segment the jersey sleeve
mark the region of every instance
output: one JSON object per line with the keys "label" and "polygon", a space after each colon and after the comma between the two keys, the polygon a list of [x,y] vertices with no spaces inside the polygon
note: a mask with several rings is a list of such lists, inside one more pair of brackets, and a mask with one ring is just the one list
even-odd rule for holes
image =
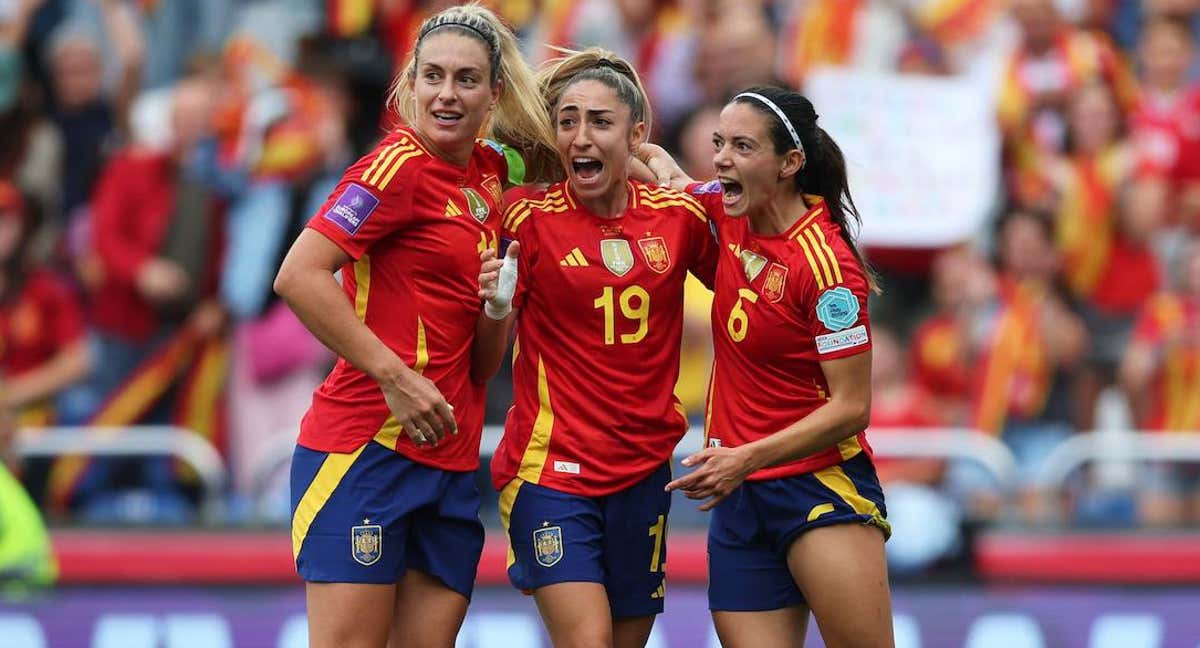
{"label": "jersey sleeve", "polygon": [[[531,221],[532,209],[529,200],[517,197],[526,193],[515,189],[506,194],[506,208],[501,224],[501,253],[506,253],[508,242],[517,241],[521,244],[518,259],[518,278],[513,300],[513,308],[521,308],[533,278],[532,264],[536,257],[539,247],[534,227]],[[510,201],[510,196],[515,199]]]}
{"label": "jersey sleeve", "polygon": [[709,289],[713,288],[719,249],[714,226],[710,217],[703,220],[693,218],[689,220],[689,243],[693,253],[692,259],[688,270]]}
{"label": "jersey sleeve", "polygon": [[708,215],[709,219],[718,225],[726,218],[724,210],[723,197],[723,190],[719,181],[713,180],[708,182],[688,184],[683,191],[699,201]]}
{"label": "jersey sleeve", "polygon": [[832,360],[856,355],[872,349],[868,308],[869,285],[866,276],[855,255],[839,237],[826,233],[825,238],[828,244],[811,247],[805,250],[806,255],[824,255],[825,258],[809,258],[811,273],[800,283],[798,303],[801,317],[812,334],[819,361]]}
{"label": "jersey sleeve", "polygon": [[418,186],[415,159],[425,154],[416,144],[398,140],[389,144],[383,143],[348,169],[326,201],[308,223],[308,227],[324,235],[356,261],[378,241],[410,224],[413,218],[412,203],[412,188]]}

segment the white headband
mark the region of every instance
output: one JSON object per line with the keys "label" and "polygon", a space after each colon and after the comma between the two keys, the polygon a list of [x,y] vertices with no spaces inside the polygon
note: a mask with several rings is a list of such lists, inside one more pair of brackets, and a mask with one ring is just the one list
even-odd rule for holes
{"label": "white headband", "polygon": [[797,132],[785,114],[776,104],[766,97],[756,93],[748,92],[744,92],[734,96],[734,100],[745,97],[759,101],[773,111],[781,121],[790,135],[797,149],[802,153],[806,155],[805,151]]}

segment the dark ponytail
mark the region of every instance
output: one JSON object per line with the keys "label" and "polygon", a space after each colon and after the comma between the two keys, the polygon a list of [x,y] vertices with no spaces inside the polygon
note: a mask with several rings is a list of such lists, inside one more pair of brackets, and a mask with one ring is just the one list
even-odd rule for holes
{"label": "dark ponytail", "polygon": [[[831,220],[838,225],[842,238],[853,252],[865,276],[871,292],[881,293],[877,276],[865,259],[856,242],[858,232],[861,228],[861,217],[850,194],[845,158],[839,146],[817,123],[818,116],[810,100],[797,92],[777,87],[753,87],[736,96],[733,101],[751,106],[766,116],[775,153],[781,155],[798,148],[793,138],[793,131],[800,141],[805,157],[805,164],[796,174],[793,181],[796,192],[818,195],[825,199]],[[792,130],[788,126],[770,106],[745,94],[755,94],[767,99],[780,109],[787,118]]]}

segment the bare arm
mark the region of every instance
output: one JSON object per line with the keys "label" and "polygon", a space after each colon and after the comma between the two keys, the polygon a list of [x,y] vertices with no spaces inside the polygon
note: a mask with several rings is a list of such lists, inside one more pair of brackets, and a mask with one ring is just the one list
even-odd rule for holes
{"label": "bare arm", "polygon": [[751,474],[760,469],[802,458],[831,447],[865,429],[870,415],[870,379],[871,353],[867,352],[844,358],[820,363],[830,389],[830,398],[825,404],[791,425],[769,436],[742,446],[706,448],[684,460],[684,466],[701,466],[693,472],[668,484],[668,490],[681,489],[689,499],[708,499],[699,509],[709,510],[721,501]]}
{"label": "bare arm", "polygon": [[63,389],[87,376],[92,367],[92,358],[86,338],[81,339],[63,348],[50,359],[37,368],[6,381],[3,386],[3,404],[14,409],[22,408],[54,395]]}
{"label": "bare arm", "polygon": [[305,229],[289,251],[274,282],[274,288],[310,331],[326,346],[379,383],[391,411],[406,432],[418,445],[439,440],[448,432],[453,434],[457,430],[450,406],[433,383],[410,368],[360,320],[332,274],[350,261],[350,257],[334,243],[316,231]]}
{"label": "bare arm", "polygon": [[1149,388],[1157,367],[1155,347],[1144,342],[1134,341],[1128,347],[1120,365],[1118,375],[1119,382],[1133,410],[1135,422],[1139,426],[1145,426],[1147,421]]}

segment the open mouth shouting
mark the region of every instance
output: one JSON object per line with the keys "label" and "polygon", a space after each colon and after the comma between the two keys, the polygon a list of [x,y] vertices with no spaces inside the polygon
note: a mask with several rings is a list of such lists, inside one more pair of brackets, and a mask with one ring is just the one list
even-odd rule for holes
{"label": "open mouth shouting", "polygon": [[598,182],[600,176],[604,168],[603,162],[596,158],[585,156],[576,156],[571,159],[571,164],[574,175],[581,185],[592,185]]}
{"label": "open mouth shouting", "polygon": [[739,202],[743,195],[743,187],[741,183],[724,176],[717,176],[723,191],[723,204],[727,207],[735,205]]}

